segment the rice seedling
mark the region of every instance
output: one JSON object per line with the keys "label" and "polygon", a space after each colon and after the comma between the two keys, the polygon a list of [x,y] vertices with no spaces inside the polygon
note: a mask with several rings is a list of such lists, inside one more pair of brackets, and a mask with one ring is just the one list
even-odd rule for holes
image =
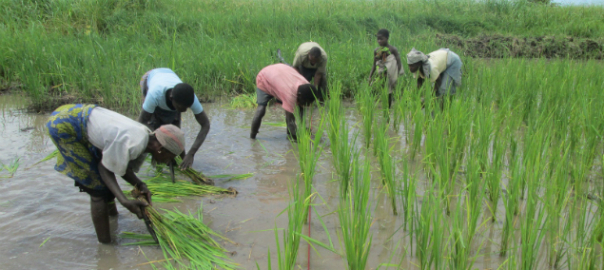
{"label": "rice seedling", "polygon": [[154,202],[179,202],[175,197],[196,196],[203,196],[215,194],[229,194],[234,195],[238,192],[232,188],[227,189],[220,187],[208,185],[203,185],[193,184],[187,181],[179,180],[174,183],[173,184],[169,176],[164,175],[161,175],[145,180],[148,188],[152,193]]}
{"label": "rice seedling", "polygon": [[230,104],[231,108],[242,109],[246,109],[255,108],[257,103],[256,102],[256,96],[253,92],[249,94],[241,94],[236,96],[231,99]]}
{"label": "rice seedling", "polygon": [[[301,171],[301,177],[304,181],[303,198],[310,198],[312,191],[312,184],[316,170],[316,165],[323,150],[323,148],[320,143],[320,139],[322,135],[326,116],[322,115],[318,123],[318,127],[314,136],[312,136],[310,131],[306,128],[306,121],[301,117],[296,118],[298,123],[297,136],[297,150],[298,148],[297,156]],[[303,213],[308,214],[308,209]],[[297,113],[300,117],[299,112]]]}
{"label": "rice seedling", "polygon": [[[307,214],[312,198],[312,194],[306,197],[303,197],[305,192],[300,189],[299,182],[304,180],[302,175],[290,183],[289,193],[290,197],[290,203],[286,209],[288,217],[288,227],[283,230],[281,241],[280,240],[277,227],[274,229],[277,253],[277,265],[279,270],[289,270],[294,269],[297,259],[299,246],[300,244],[302,229],[307,218]],[[268,255],[268,269],[272,269],[272,263],[269,248]]]}
{"label": "rice seedling", "polygon": [[7,171],[9,175],[5,176],[1,176],[0,178],[12,178],[18,169],[20,165],[20,158],[18,157],[8,164],[2,164],[2,169]]}
{"label": "rice seedling", "polygon": [[329,125],[328,134],[330,141],[330,147],[332,154],[333,164],[339,180],[340,182],[340,196],[346,196],[351,177],[350,173],[351,167],[351,161],[353,157],[356,140],[356,132],[352,139],[349,138],[349,129],[346,118],[343,115],[340,98],[341,94],[341,85],[338,83],[331,88],[330,94],[330,98],[327,103],[329,107],[327,113],[327,117]]}
{"label": "rice seedling", "polygon": [[[226,254],[227,251],[213,238],[216,238],[225,241],[231,241],[215,232],[203,222],[202,205],[195,213],[183,213],[176,209],[172,211],[163,209],[161,213],[151,206],[145,207],[145,213],[153,225],[160,246],[167,261],[172,258],[174,262],[166,262],[162,267],[169,268],[174,268],[173,263],[180,267],[190,269],[236,269],[237,265],[229,260]],[[136,189],[132,191],[132,196],[140,200],[146,200]]]}
{"label": "rice seedling", "polygon": [[551,158],[550,165],[550,172],[545,179],[550,179],[551,184],[545,186],[544,202],[545,210],[547,213],[546,226],[547,230],[548,254],[548,263],[553,267],[557,267],[567,251],[564,242],[569,232],[570,224],[561,222],[565,217],[564,209],[568,209],[568,205],[571,197],[569,191],[570,184],[567,178],[568,172],[567,160],[569,147],[563,144],[558,144],[560,147],[552,147],[549,156]]}
{"label": "rice seedling", "polygon": [[399,187],[398,186],[396,174],[396,167],[393,158],[393,149],[390,145],[390,138],[388,138],[386,134],[388,129],[388,126],[383,119],[381,124],[375,128],[374,144],[377,154],[381,170],[380,170],[382,177],[382,183],[386,192],[390,198],[392,210],[394,215],[397,215],[396,196],[396,191]]}
{"label": "rice seedling", "polygon": [[[411,144],[411,153],[410,157],[415,158],[420,148],[425,125],[425,120],[426,118],[423,110],[421,104],[418,103],[415,108],[413,115],[413,134]],[[407,134],[412,134],[409,130]]]}
{"label": "rice seedling", "polygon": [[139,241],[123,243],[120,245],[125,246],[155,246],[160,244],[156,243],[152,236],[148,234],[141,234],[130,232],[123,232],[118,235],[122,239],[132,239],[137,240]]}
{"label": "rice seedling", "polygon": [[[214,185],[214,181],[210,178],[207,177],[200,172],[199,172],[192,168],[189,168],[185,170],[181,170],[179,166],[175,166],[175,170],[190,178],[194,183],[201,185]],[[179,156],[175,158],[177,165],[179,165],[182,163],[182,160]]]}
{"label": "rice seedling", "polygon": [[208,178],[213,179],[226,179],[226,181],[239,180],[244,180],[249,178],[253,176],[255,174],[253,173],[248,173],[244,174],[229,174],[213,175],[208,177]]}
{"label": "rice seedling", "polygon": [[59,150],[57,149],[55,150],[47,156],[39,161],[33,164],[24,170],[28,170],[33,167],[39,164],[49,160],[55,158],[59,155]]}
{"label": "rice seedling", "polygon": [[348,183],[347,194],[340,197],[340,205],[338,215],[342,232],[342,240],[348,268],[352,270],[365,269],[371,246],[373,237],[369,231],[373,220],[371,210],[372,204],[370,200],[371,180],[371,165],[369,159],[365,159],[364,164],[361,166],[357,153],[352,160],[351,173],[351,181]]}
{"label": "rice seedling", "polygon": [[412,220],[414,216],[413,211],[416,198],[416,191],[417,179],[415,175],[410,172],[409,163],[405,156],[400,161],[402,164],[402,172],[401,189],[400,194],[402,210],[404,214],[403,224],[403,228],[410,233],[412,239],[413,230],[413,226],[414,222]]}
{"label": "rice seedling", "polygon": [[357,93],[358,97],[355,96],[359,110],[362,116],[362,125],[363,133],[365,141],[365,146],[368,150],[371,142],[372,130],[375,115],[376,105],[376,98],[370,88],[366,84],[362,84],[361,89]]}
{"label": "rice seedling", "polygon": [[41,247],[49,240],[50,240],[51,237],[50,236],[46,238],[39,246],[40,247]]}
{"label": "rice seedling", "polygon": [[419,262],[419,268],[427,270],[430,269],[441,269],[445,266],[442,261],[444,257],[444,249],[447,245],[446,240],[447,226],[444,219],[446,216],[443,212],[442,198],[437,188],[431,185],[422,198],[421,205],[416,204],[417,208],[421,208],[415,210],[415,223],[416,221],[414,236],[417,247],[416,251]]}

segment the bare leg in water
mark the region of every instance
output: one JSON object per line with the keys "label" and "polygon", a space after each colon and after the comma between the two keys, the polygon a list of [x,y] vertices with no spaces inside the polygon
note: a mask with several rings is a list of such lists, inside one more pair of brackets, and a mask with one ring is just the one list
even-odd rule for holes
{"label": "bare leg in water", "polygon": [[250,138],[255,139],[261,125],[262,118],[264,117],[266,110],[266,105],[258,105],[257,109],[254,116],[252,123],[251,128]]}
{"label": "bare leg in water", "polygon": [[109,219],[109,208],[107,203],[104,198],[91,196],[91,214],[93,222],[97,236],[99,242],[106,244],[111,242],[110,228]]}

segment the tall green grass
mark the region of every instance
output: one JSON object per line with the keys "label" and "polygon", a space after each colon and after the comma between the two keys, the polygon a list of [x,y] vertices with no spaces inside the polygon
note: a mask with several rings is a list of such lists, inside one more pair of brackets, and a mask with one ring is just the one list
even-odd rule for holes
{"label": "tall green grass", "polygon": [[[429,51],[456,44],[440,44],[435,38],[436,32],[468,37],[479,36],[484,33],[510,35],[518,37],[554,35],[562,37],[597,38],[603,36],[604,28],[601,21],[602,6],[585,7],[540,5],[521,0],[515,1],[495,0],[491,1],[451,0],[435,2],[382,0],[376,1],[363,1],[321,0],[310,2],[295,0],[231,1],[155,0],[149,1],[81,0],[77,1],[2,1],[0,8],[4,12],[0,22],[0,51],[4,52],[0,60],[0,77],[9,82],[17,82],[29,95],[38,108],[71,101],[98,102],[113,107],[139,108],[141,98],[138,85],[140,77],[148,70],[158,67],[171,67],[187,82],[194,86],[198,95],[205,98],[226,93],[253,93],[256,73],[264,66],[277,62],[274,54],[279,47],[285,58],[291,60],[297,47],[301,42],[312,40],[320,43],[330,55],[329,74],[341,79],[346,94],[356,92],[370,69],[369,53],[377,46],[374,35],[378,29],[385,28],[391,31],[390,43],[397,47],[403,55],[414,46]],[[49,94],[59,100],[48,105]]]}

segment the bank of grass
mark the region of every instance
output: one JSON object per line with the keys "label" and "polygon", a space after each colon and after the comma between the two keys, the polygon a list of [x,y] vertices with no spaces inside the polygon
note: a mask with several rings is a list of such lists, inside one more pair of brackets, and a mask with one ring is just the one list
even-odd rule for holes
{"label": "bank of grass", "polygon": [[273,56],[279,47],[285,58],[291,60],[298,45],[309,40],[319,42],[329,54],[329,74],[332,79],[341,80],[345,95],[350,95],[367,76],[370,68],[370,51],[377,46],[374,35],[379,28],[388,28],[391,32],[390,42],[403,53],[415,47],[427,52],[449,44],[437,41],[435,34],[444,33],[465,37],[474,37],[481,34],[495,34],[524,37],[551,35],[564,37],[593,38],[604,36],[603,8],[543,5],[520,1],[490,0],[486,1],[452,0],[434,2],[381,0],[368,1],[319,0],[310,2],[298,0],[228,1],[158,0],[143,1],[129,0],[80,0],[76,1],[2,1],[0,5],[3,15],[0,19],[0,75],[4,88],[19,88],[26,92],[37,109],[50,109],[60,103],[74,102],[97,102],[110,107],[139,108],[141,97],[138,84],[141,76],[150,69],[157,67],[172,67],[185,81],[193,85],[201,99],[206,100],[218,95],[253,93],[256,73],[263,67],[277,61]]}

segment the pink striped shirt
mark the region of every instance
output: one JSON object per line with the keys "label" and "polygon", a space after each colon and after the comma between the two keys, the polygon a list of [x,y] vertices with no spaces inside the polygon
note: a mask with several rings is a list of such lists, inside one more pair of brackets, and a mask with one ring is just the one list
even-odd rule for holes
{"label": "pink striped shirt", "polygon": [[299,85],[308,84],[309,82],[293,68],[284,64],[273,64],[275,65],[270,65],[262,69],[257,75],[256,82],[257,87],[264,92],[282,101],[282,106],[284,110],[293,113],[297,102],[297,93]]}

